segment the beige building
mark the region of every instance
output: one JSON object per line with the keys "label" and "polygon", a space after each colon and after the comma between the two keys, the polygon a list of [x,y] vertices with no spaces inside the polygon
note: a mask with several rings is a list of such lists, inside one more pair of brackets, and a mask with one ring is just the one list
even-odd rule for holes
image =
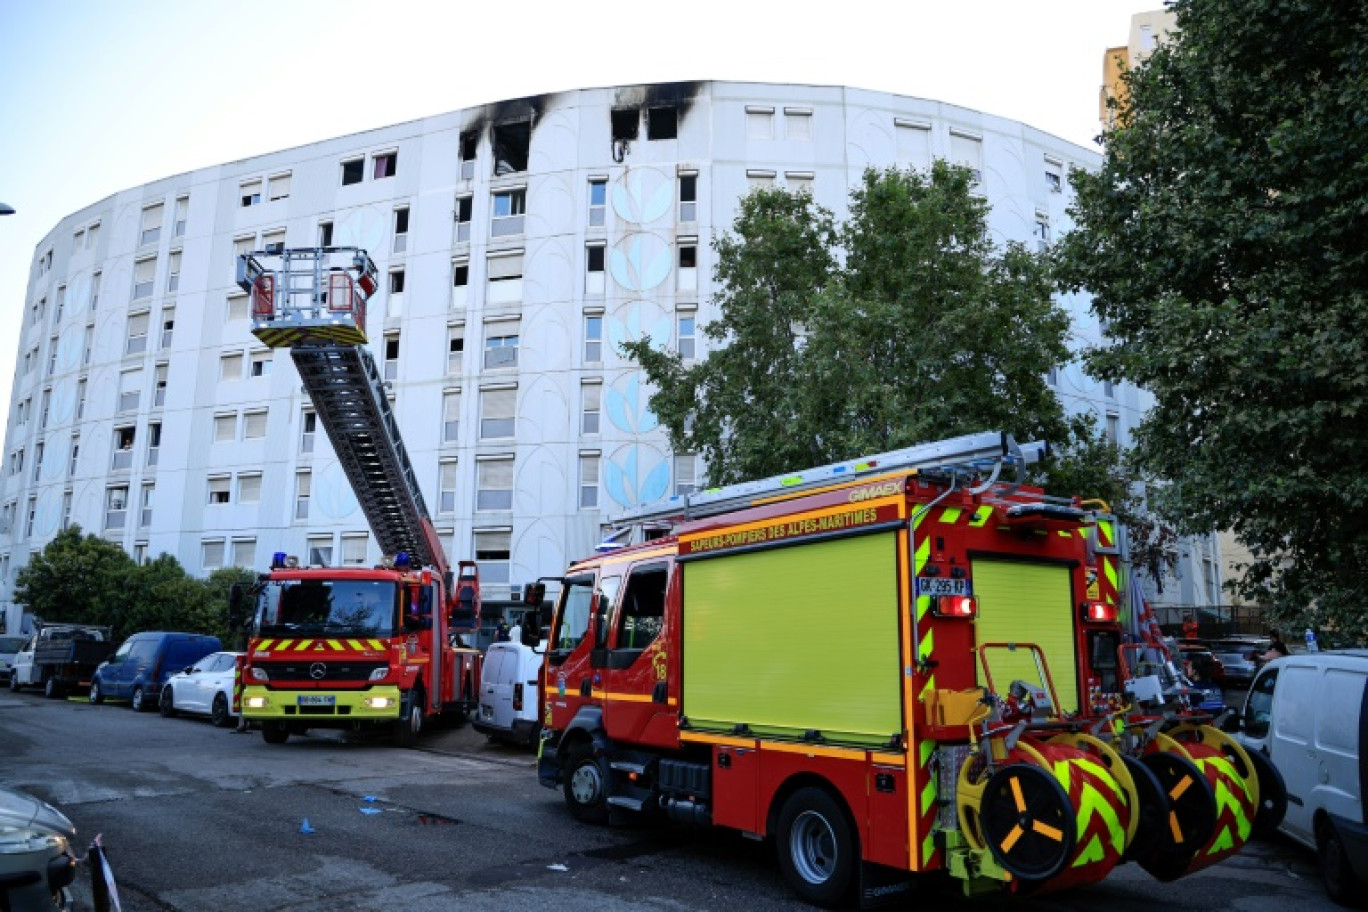
{"label": "beige building", "polygon": [[1124,90],[1121,80],[1122,71],[1144,62],[1164,37],[1175,28],[1176,21],[1173,13],[1166,10],[1156,10],[1136,14],[1132,17],[1127,45],[1108,48],[1104,53],[1102,85],[1099,96],[1099,118],[1104,129],[1111,127],[1113,115],[1108,106],[1109,99],[1122,97]]}

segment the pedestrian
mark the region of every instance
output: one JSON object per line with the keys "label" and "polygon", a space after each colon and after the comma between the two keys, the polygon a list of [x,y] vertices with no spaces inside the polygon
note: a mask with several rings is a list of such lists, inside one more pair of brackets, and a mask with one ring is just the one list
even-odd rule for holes
{"label": "pedestrian", "polygon": [[1280,633],[1277,629],[1270,630],[1270,644],[1264,652],[1261,661],[1265,663],[1274,659],[1284,657],[1290,654],[1290,650],[1286,644],[1281,638]]}
{"label": "pedestrian", "polygon": [[1189,614],[1184,619],[1182,623],[1182,630],[1183,638],[1189,640],[1195,640],[1198,636],[1199,626],[1195,615]]}

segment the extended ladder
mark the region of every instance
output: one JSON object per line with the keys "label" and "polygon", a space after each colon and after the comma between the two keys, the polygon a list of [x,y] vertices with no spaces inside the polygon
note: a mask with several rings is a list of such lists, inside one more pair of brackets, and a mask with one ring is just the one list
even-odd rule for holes
{"label": "extended ladder", "polygon": [[678,522],[712,516],[866,476],[913,470],[926,474],[952,477],[962,484],[977,482],[976,491],[986,490],[998,482],[1004,468],[1016,474],[1007,484],[1020,485],[1025,467],[1042,459],[1049,450],[1044,442],[1018,444],[1004,432],[983,432],[912,446],[872,456],[671,497],[640,506],[612,516],[605,525],[605,546],[632,543],[644,539],[646,530],[659,533],[668,531]]}
{"label": "extended ladder", "polygon": [[[327,248],[270,249],[239,256],[237,284],[252,295],[252,333],[271,348],[289,348],[305,388],[384,555],[406,552],[423,566],[447,566],[428,513],[374,358],[365,344],[365,304],[377,286],[376,267],[363,249]],[[279,258],[279,268],[269,269],[262,262]]]}

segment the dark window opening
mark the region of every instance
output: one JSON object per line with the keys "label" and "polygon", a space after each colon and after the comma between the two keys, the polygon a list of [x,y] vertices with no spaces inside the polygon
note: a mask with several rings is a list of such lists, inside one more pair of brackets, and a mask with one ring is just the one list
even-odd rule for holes
{"label": "dark window opening", "polygon": [[531,121],[521,121],[493,126],[494,176],[527,171],[530,145]]}
{"label": "dark window opening", "polygon": [[678,131],[678,109],[671,107],[648,108],[648,140],[659,140],[676,139]]}
{"label": "dark window opening", "polygon": [[479,137],[477,132],[472,131],[460,134],[460,159],[463,161],[473,161],[476,157]]}
{"label": "dark window opening", "polygon": [[405,272],[402,270],[395,270],[390,273],[390,288],[389,290],[391,294],[399,294],[403,293],[405,284]]}
{"label": "dark window opening", "polygon": [[391,177],[397,173],[397,153],[387,153],[374,156],[373,179],[381,179]]}
{"label": "dark window opening", "polygon": [[690,245],[679,247],[679,268],[696,268],[697,264],[696,260],[697,250],[695,246]]}
{"label": "dark window opening", "polygon": [[638,108],[629,109],[615,109],[611,111],[612,137],[614,141],[621,141],[634,140],[638,137],[640,116]]}
{"label": "dark window opening", "polygon": [[332,246],[333,236],[333,222],[323,222],[319,224],[319,242],[321,247],[328,247]]}
{"label": "dark window opening", "polygon": [[587,248],[587,267],[589,272],[603,272],[605,268],[605,247],[601,246],[593,246]]}
{"label": "dark window opening", "polygon": [[682,175],[680,178],[680,202],[696,202],[696,196],[697,175]]}
{"label": "dark window opening", "polygon": [[453,273],[453,287],[464,287],[468,285],[469,269],[468,263],[454,266]]}
{"label": "dark window opening", "polygon": [[407,233],[409,228],[409,208],[402,208],[395,210],[395,234],[402,234]]}
{"label": "dark window opening", "polygon": [[357,159],[349,161],[342,162],[342,185],[348,185],[357,184],[363,181],[364,173],[364,159]]}

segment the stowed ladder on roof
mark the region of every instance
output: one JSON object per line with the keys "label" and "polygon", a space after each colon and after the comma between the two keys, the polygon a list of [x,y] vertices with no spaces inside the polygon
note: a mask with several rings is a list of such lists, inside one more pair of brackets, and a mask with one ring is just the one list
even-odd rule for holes
{"label": "stowed ladder on roof", "polygon": [[[377,286],[377,268],[363,249],[344,247],[273,249],[240,255],[236,283],[252,296],[252,333],[272,348],[289,348],[303,383],[384,555],[406,552],[422,565],[446,568],[446,560],[432,525],[374,358],[365,344],[365,304]],[[279,259],[279,268],[269,269],[262,263]]]}
{"label": "stowed ladder on roof", "polygon": [[[667,533],[679,522],[708,517],[868,476],[907,470],[950,478],[958,484],[977,483],[973,490],[980,493],[999,483],[1012,490],[1022,482],[1025,467],[1042,459],[1049,450],[1043,441],[1018,445],[1007,433],[991,431],[920,444],[885,453],[663,499],[616,514],[604,525],[604,548],[636,543],[652,536],[647,533]],[[1004,469],[1015,473],[1014,479],[999,482]]]}

